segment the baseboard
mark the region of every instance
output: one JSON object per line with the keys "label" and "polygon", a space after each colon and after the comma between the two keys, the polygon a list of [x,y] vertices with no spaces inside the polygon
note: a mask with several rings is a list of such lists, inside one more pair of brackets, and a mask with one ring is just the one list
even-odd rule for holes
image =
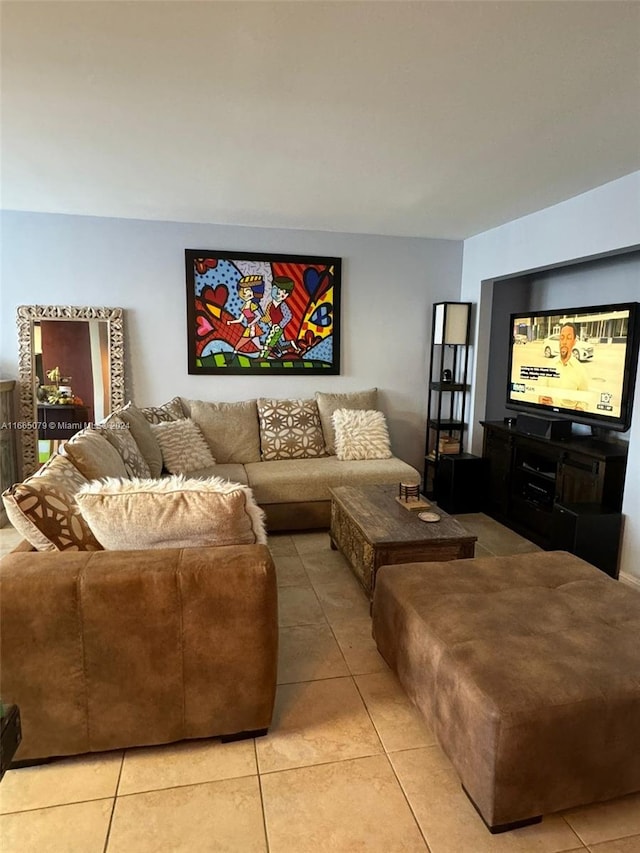
{"label": "baseboard", "polygon": [[624,583],[638,588],[640,589],[640,577],[626,573],[622,572],[619,575],[619,580]]}

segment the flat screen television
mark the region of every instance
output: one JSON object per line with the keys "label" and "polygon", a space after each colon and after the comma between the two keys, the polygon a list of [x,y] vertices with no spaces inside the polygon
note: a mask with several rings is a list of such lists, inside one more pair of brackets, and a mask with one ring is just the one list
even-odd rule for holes
{"label": "flat screen television", "polygon": [[587,307],[550,310],[512,314],[510,320],[511,343],[509,358],[506,408],[540,414],[550,414],[587,425],[620,431],[628,429],[630,425],[638,357],[639,319],[638,302]]}

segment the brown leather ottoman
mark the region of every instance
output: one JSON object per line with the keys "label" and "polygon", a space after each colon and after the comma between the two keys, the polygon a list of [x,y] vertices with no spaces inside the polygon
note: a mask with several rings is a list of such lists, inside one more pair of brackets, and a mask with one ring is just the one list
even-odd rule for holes
{"label": "brown leather ottoman", "polygon": [[640,791],[640,592],[615,581],[578,558],[564,552],[538,552],[534,554],[383,567],[379,572],[373,603],[373,632],[380,652],[395,671],[411,699],[423,713],[459,775],[464,788],[488,827],[495,832],[533,821],[546,813]]}

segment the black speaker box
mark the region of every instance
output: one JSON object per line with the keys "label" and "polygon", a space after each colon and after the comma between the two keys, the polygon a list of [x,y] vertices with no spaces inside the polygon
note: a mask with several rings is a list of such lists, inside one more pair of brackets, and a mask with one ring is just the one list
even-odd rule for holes
{"label": "black speaker box", "polygon": [[434,487],[434,497],[440,507],[449,514],[480,512],[484,509],[485,486],[488,473],[488,459],[465,453],[453,455],[441,455],[439,458]]}
{"label": "black speaker box", "polygon": [[583,559],[614,578],[618,578],[618,558],[623,516],[618,512],[604,508],[598,504],[567,504],[555,503],[551,517],[550,534],[551,549],[568,551]]}
{"label": "black speaker box", "polygon": [[572,432],[572,425],[571,421],[545,416],[532,415],[522,413],[517,416],[516,428],[518,432],[538,438],[542,438],[552,440],[559,440],[570,439]]}

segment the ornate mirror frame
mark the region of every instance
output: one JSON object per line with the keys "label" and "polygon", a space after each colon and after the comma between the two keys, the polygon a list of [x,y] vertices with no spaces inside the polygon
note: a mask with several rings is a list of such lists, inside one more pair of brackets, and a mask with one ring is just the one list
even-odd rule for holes
{"label": "ornate mirror frame", "polygon": [[37,409],[37,401],[35,393],[35,364],[33,348],[33,330],[35,321],[44,320],[70,320],[74,321],[93,320],[107,321],[108,337],[110,388],[110,411],[123,407],[125,399],[124,368],[123,308],[24,305],[17,308],[17,318],[19,353],[20,411],[23,428],[21,432],[23,469],[21,476],[25,477],[31,474],[38,468]]}

